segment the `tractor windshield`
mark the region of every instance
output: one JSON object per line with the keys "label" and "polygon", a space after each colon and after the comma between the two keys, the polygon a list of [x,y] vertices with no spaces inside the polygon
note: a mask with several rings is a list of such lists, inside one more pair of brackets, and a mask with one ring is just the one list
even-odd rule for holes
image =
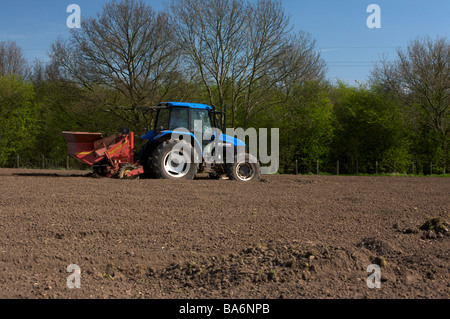
{"label": "tractor windshield", "polygon": [[160,109],[157,116],[156,127],[156,129],[167,130],[169,129],[169,124],[170,110],[168,109]]}
{"label": "tractor windshield", "polygon": [[189,112],[188,114],[189,109],[188,108],[178,107],[172,107],[171,110],[169,129],[172,130],[180,129],[181,128],[188,129],[188,122]]}

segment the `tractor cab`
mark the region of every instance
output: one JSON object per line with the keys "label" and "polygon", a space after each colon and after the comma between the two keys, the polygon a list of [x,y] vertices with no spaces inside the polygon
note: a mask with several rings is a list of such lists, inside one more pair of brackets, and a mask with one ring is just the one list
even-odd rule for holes
{"label": "tractor cab", "polygon": [[215,115],[212,111],[212,108],[206,105],[198,104],[166,103],[158,106],[156,117],[154,131],[158,133],[165,131],[174,131],[178,129],[185,129],[194,134],[200,132],[203,134],[209,131],[213,127],[215,127],[216,120]]}
{"label": "tractor cab", "polygon": [[[211,177],[218,178],[226,174],[233,180],[236,174],[226,173],[233,170],[229,162],[225,163],[225,157],[234,159],[237,153],[237,148],[247,146],[244,142],[219,132],[217,129],[225,130],[225,112],[217,112],[214,107],[204,104],[176,102],[161,103],[154,107],[142,108],[153,112],[153,128],[140,138],[148,141],[139,152],[139,160],[147,174],[159,178],[182,179],[192,179],[198,171],[209,173]],[[239,180],[253,180],[256,175],[259,179],[259,164],[255,159],[252,164],[257,163],[257,165],[249,165],[243,170],[239,171],[243,177]],[[222,114],[223,128],[218,128],[217,114]],[[175,145],[185,144],[182,149],[186,154],[182,154]],[[219,159],[219,161],[211,163],[210,158]],[[214,140],[216,147],[212,146]],[[184,157],[185,161],[180,159]],[[220,150],[220,154],[216,150]]]}
{"label": "tractor cab", "polygon": [[[213,127],[217,127],[217,121],[216,114],[221,114],[221,112],[215,112],[212,107],[203,104],[181,103],[169,102],[171,103],[162,103],[154,107],[142,108],[140,109],[149,110],[154,112],[153,117],[154,121],[152,131],[156,132],[171,131],[182,128],[194,132],[200,130],[205,131]],[[202,127],[197,127],[199,123],[195,121],[202,121]]]}

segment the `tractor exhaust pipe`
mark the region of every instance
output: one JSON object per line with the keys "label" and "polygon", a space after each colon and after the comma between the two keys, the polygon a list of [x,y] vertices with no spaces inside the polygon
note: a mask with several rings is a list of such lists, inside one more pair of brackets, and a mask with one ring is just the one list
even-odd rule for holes
{"label": "tractor exhaust pipe", "polygon": [[224,105],[223,116],[223,128],[222,133],[225,134],[226,130],[226,116],[227,104]]}

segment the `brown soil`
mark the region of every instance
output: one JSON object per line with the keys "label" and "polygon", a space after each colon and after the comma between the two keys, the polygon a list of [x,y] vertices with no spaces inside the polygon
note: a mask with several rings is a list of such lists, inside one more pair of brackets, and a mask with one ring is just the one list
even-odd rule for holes
{"label": "brown soil", "polygon": [[[450,178],[302,176],[264,176],[261,182],[249,184],[223,180],[212,180],[200,175],[195,181],[140,180],[130,181],[85,177],[87,172],[0,169],[0,298],[94,298],[157,299],[212,298],[216,299],[307,298],[450,298],[450,237],[448,233]],[[366,282],[368,276],[367,267],[375,263],[381,266],[381,289],[369,289]],[[81,288],[68,289],[66,267],[76,263],[81,269]]]}

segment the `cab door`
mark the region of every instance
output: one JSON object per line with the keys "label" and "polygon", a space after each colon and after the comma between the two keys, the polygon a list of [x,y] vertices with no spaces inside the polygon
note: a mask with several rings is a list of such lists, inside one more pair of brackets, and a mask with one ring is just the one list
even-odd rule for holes
{"label": "cab door", "polygon": [[196,136],[202,136],[202,149],[211,142],[210,138],[205,140],[205,135],[211,135],[211,121],[209,111],[204,109],[191,109],[190,124],[190,128],[192,133]]}

